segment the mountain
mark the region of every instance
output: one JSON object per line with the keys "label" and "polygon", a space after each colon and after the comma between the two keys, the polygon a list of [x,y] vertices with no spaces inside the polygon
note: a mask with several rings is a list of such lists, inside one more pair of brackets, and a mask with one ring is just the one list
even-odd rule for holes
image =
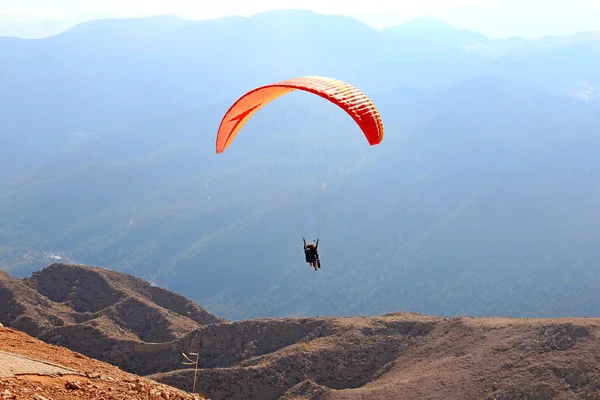
{"label": "mountain", "polygon": [[600,58],[598,54],[600,47],[600,34],[583,34],[556,38],[546,38],[531,42],[526,42],[511,46],[489,46],[500,55],[488,67],[488,73],[494,76],[539,87],[556,94],[565,94],[584,100],[588,100],[600,97],[600,80],[597,72],[600,65]]}
{"label": "mountain", "polygon": [[[283,336],[298,330],[299,326],[315,324],[319,327],[295,343],[274,351],[264,352],[271,341],[260,339],[247,343],[244,349],[248,356],[232,366],[220,361],[218,368],[202,368],[197,372],[201,390],[213,399],[365,399],[415,398],[444,399],[459,396],[464,399],[501,398],[573,398],[598,395],[598,373],[593,350],[597,344],[594,335],[598,328],[596,320],[521,320],[456,318],[446,319],[399,313],[379,317],[365,318],[331,318],[325,319],[260,321]],[[194,371],[179,369],[171,372],[148,376],[163,383],[189,388]],[[202,352],[203,358],[213,362],[209,355],[219,343],[206,338],[211,334],[200,331],[190,335],[192,346]],[[245,324],[234,330],[237,335],[244,335]],[[155,357],[167,356],[168,351],[154,353]]]}
{"label": "mountain", "polygon": [[141,18],[118,18],[95,19],[83,22],[65,30],[62,34],[89,34],[94,32],[102,34],[110,32],[116,35],[141,35],[154,34],[158,32],[166,32],[183,28],[197,23],[196,21],[188,20],[172,16],[165,15],[163,16],[157,16]]}
{"label": "mountain", "polygon": [[[592,33],[533,41],[492,41],[466,49],[375,30],[351,18],[284,9],[256,15],[197,22],[169,18],[92,21],[45,40],[1,39],[0,44],[6,67],[2,83],[10,95],[1,97],[0,153],[0,260],[2,268],[20,277],[58,260],[124,271],[185,295],[214,313],[230,319],[282,316],[337,315],[378,315],[401,308],[426,314],[537,317],[598,315],[595,307],[597,183],[596,149],[600,106],[596,93],[596,35]],[[307,74],[325,74],[346,80],[368,93],[379,109],[387,132],[381,145],[369,148],[352,120],[326,100],[303,93],[291,93],[266,106],[251,119],[227,153],[214,155],[214,139],[221,117],[237,97],[255,86],[278,79]],[[310,239],[321,236],[322,271],[307,271],[300,248],[302,235]]]}
{"label": "mountain", "polygon": [[[387,133],[381,146],[366,148],[351,119],[326,102],[309,95],[288,96],[259,112],[224,157],[214,156],[214,131],[228,104],[167,117],[89,139],[78,148],[45,165],[26,179],[6,188],[1,204],[4,217],[0,237],[12,246],[4,248],[4,257],[21,276],[56,257],[114,268],[150,280],[186,296],[229,320],[269,316],[343,315],[379,315],[400,308],[435,315],[595,316],[596,270],[588,265],[594,258],[597,167],[593,150],[597,147],[598,105],[494,78],[466,80],[442,90],[398,90],[371,96],[381,110]],[[300,235],[315,235],[321,227],[323,268],[317,277],[303,264]],[[323,178],[333,187],[322,193],[314,189]],[[323,154],[320,169],[314,154]],[[279,132],[290,134],[281,140]]]}
{"label": "mountain", "polygon": [[[148,311],[140,310],[134,313],[120,313],[123,329],[110,345],[99,335],[89,335],[89,325],[73,324],[69,329],[50,335],[43,331],[37,336],[50,343],[60,343],[75,351],[84,337],[87,346],[79,351],[88,357],[93,353],[101,360],[111,362],[123,370],[145,377],[136,377],[56,346],[50,346],[6,328],[0,328],[0,350],[35,357],[77,370],[82,376],[67,376],[71,388],[91,399],[109,385],[119,392],[127,381],[133,398],[156,395],[156,381],[191,392],[195,380],[197,392],[210,399],[364,399],[414,398],[445,399],[459,396],[464,399],[499,398],[593,398],[600,395],[600,374],[596,365],[600,322],[596,319],[522,319],[461,317],[445,318],[400,312],[370,317],[273,318],[231,322],[214,319],[200,326],[187,325],[185,334],[168,341],[130,340],[137,334],[136,323]],[[151,288],[164,295],[168,292],[121,273],[83,266],[53,265],[23,281],[3,276],[0,287],[23,285],[33,289],[29,292],[13,290],[12,303],[23,304],[36,297],[52,301],[44,293],[62,294],[70,300],[60,302],[65,311],[70,307],[89,308],[90,290],[101,277],[121,291],[142,292]],[[198,369],[183,365],[182,353],[198,355]],[[28,382],[26,378],[9,382],[8,391],[22,388]],[[30,390],[56,390],[49,385],[39,384]],[[3,322],[12,327],[21,323],[19,318]],[[163,385],[159,390],[175,395],[174,390]],[[108,317],[113,305],[99,311]],[[181,304],[193,305],[191,301],[178,297]],[[103,301],[94,301],[95,308],[104,307]],[[54,318],[49,315],[44,325],[53,323]],[[50,310],[56,307],[41,304],[44,309]]]}
{"label": "mountain", "polygon": [[[382,92],[402,87],[419,88],[440,88],[461,80],[481,76],[495,76],[535,85],[556,93],[591,98],[598,93],[596,46],[598,42],[593,33],[533,41],[486,41],[482,35],[454,28],[441,21],[430,19],[418,19],[402,26],[379,31],[349,17],[322,15],[304,10],[278,10],[247,17],[230,17],[206,21],[190,21],[168,16],[87,21],[52,37],[34,40],[0,37],[0,54],[4,55],[0,83],[4,94],[0,99],[1,178],[18,176],[71,149],[87,136],[99,134],[186,109],[195,109],[231,99],[242,91],[264,83],[300,75],[324,75],[346,80],[369,92]],[[530,50],[534,52],[532,63],[526,61]],[[467,50],[464,43],[478,43]],[[557,57],[568,61],[557,63]]]}
{"label": "mountain", "polygon": [[2,141],[0,178],[21,174],[70,148],[85,136],[93,135],[185,109],[193,109],[228,100],[242,90],[261,84],[298,75],[326,75],[348,80],[367,90],[387,90],[399,85],[430,87],[464,76],[460,69],[477,62],[478,57],[455,48],[406,41],[376,30],[348,17],[322,15],[302,10],[281,10],[256,15],[250,18],[228,18],[206,21],[187,21],[171,17],[88,21],[60,34],[40,40],[0,38],[0,52],[3,56],[3,72],[0,77],[4,95],[0,98],[0,137]]}
{"label": "mountain", "polygon": [[17,330],[0,326],[0,392],[5,399],[67,400],[78,398],[97,400],[109,398],[149,400],[161,398],[175,398],[183,400],[200,400],[200,397],[154,381],[127,373],[114,366],[92,359],[62,347],[50,345]]}
{"label": "mountain", "polygon": [[135,277],[107,270],[74,265],[52,264],[29,278],[21,280],[15,279],[0,270],[0,322],[4,325],[19,329],[53,344],[62,345],[96,358],[111,359],[119,354],[117,347],[126,344],[130,346],[142,342],[162,343],[174,340],[201,326],[224,321],[208,313],[202,308],[179,295],[149,284]]}
{"label": "mountain", "polygon": [[441,20],[429,17],[423,17],[408,22],[402,25],[390,27],[383,30],[399,37],[409,40],[417,40],[434,43],[439,45],[466,48],[476,45],[488,44],[490,41],[485,35],[465,29],[458,29],[447,23]]}
{"label": "mountain", "polygon": [[57,34],[70,28],[77,23],[70,21],[59,21],[50,19],[39,21],[25,21],[12,18],[8,18],[0,16],[0,37],[13,37],[33,39],[39,39]]}

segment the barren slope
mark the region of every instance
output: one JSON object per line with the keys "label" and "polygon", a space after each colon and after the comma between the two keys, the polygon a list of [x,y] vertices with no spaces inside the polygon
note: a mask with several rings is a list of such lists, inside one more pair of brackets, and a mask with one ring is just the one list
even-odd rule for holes
{"label": "barren slope", "polygon": [[[0,353],[0,357],[3,361],[2,367],[10,367],[14,373],[8,376],[4,375],[0,377],[0,399],[47,400],[78,400],[82,399],[97,400],[105,399],[133,400],[168,399],[192,400],[200,397],[125,372],[115,367],[60,347],[47,344],[16,330],[0,327]],[[35,369],[35,364],[43,365],[44,360],[65,367],[72,371],[44,373],[43,369]]]}
{"label": "barren slope", "polygon": [[[596,319],[516,319],[440,318],[398,313],[373,318],[332,318],[267,320],[215,325],[202,328],[179,341],[186,350],[199,352],[203,369],[198,373],[199,390],[212,399],[413,399],[600,399],[600,321]],[[154,379],[182,388],[189,388],[192,378],[192,370],[176,370],[149,376]],[[173,349],[163,349],[152,355],[165,361],[164,368],[179,368],[169,356]]]}
{"label": "barren slope", "polygon": [[16,328],[50,343],[64,346],[92,357],[116,364],[121,360],[119,347],[144,342],[160,343],[175,340],[204,325],[224,321],[208,313],[203,308],[181,296],[150,284],[132,276],[104,269],[77,265],[53,264],[34,274],[31,278],[15,279],[0,270],[0,323]]}
{"label": "barren slope", "polygon": [[[199,353],[198,390],[214,400],[229,399],[406,399],[600,399],[600,319],[583,319],[438,318],[409,313],[395,313],[377,317],[279,318],[229,322],[212,317],[194,303],[129,276],[96,268],[54,265],[26,280],[16,280],[0,273],[0,321],[29,329],[42,338],[114,364],[125,370],[189,391],[192,387],[194,370],[182,364],[182,353]],[[177,309],[169,298],[176,299]]]}

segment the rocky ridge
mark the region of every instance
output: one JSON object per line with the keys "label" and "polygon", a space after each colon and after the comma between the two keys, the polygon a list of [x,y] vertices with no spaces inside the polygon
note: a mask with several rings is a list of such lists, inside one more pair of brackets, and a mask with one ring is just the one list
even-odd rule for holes
{"label": "rocky ridge", "polygon": [[[585,318],[563,319],[526,319],[458,317],[446,318],[399,312],[371,317],[273,318],[231,322],[212,316],[194,303],[127,275],[90,267],[54,265],[27,279],[18,280],[0,274],[0,322],[19,329],[28,329],[45,341],[57,343],[118,366],[124,370],[188,391],[192,390],[195,374],[197,390],[213,400],[256,399],[380,399],[403,398],[446,399],[600,399],[600,319]],[[183,364],[183,354],[198,353],[198,371]],[[155,318],[153,313],[159,313],[163,319]],[[102,284],[93,283],[101,277]]]}
{"label": "rocky ridge", "polygon": [[225,321],[212,315],[195,303],[179,295],[129,275],[100,268],[56,263],[49,266],[27,278],[17,280],[0,270],[0,323],[27,333],[49,343],[60,345],[115,365],[119,365],[121,348],[131,347],[138,343],[163,343],[175,340],[202,326]]}

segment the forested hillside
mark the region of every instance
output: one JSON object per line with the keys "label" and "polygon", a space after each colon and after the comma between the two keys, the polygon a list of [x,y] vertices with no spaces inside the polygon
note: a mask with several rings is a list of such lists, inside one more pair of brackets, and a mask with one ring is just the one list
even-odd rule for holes
{"label": "forested hillside", "polygon": [[[45,40],[0,39],[3,64],[0,85],[0,266],[19,277],[59,259],[132,273],[192,299],[216,314],[231,319],[269,316],[381,314],[399,309],[437,315],[493,315],[519,317],[597,316],[599,216],[600,171],[597,154],[600,124],[600,79],[599,34],[535,40],[496,41],[431,20],[418,20],[404,26],[377,31],[353,19],[298,11],[276,11],[249,17],[196,22],[169,18],[92,21]],[[363,90],[378,106],[386,129],[382,144],[370,148],[350,117],[325,100],[305,93],[292,93],[265,107],[253,117],[227,152],[216,156],[214,142],[220,119],[235,99],[257,85],[301,75],[323,75],[342,79]],[[301,235],[313,240],[320,234],[322,269],[315,272],[304,263]]]}

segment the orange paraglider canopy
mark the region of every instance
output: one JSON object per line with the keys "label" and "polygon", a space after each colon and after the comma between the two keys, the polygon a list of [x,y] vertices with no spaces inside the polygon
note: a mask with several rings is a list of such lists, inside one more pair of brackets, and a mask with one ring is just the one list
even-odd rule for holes
{"label": "orange paraglider canopy", "polygon": [[231,144],[242,127],[250,117],[266,104],[279,97],[295,90],[303,90],[320,96],[339,106],[354,119],[363,132],[370,145],[376,145],[382,141],[384,132],[382,120],[376,107],[366,95],[358,89],[342,81],[325,77],[308,76],[290,79],[256,88],[245,94],[236,101],[227,112],[221,121],[216,140],[216,152],[221,153]]}

